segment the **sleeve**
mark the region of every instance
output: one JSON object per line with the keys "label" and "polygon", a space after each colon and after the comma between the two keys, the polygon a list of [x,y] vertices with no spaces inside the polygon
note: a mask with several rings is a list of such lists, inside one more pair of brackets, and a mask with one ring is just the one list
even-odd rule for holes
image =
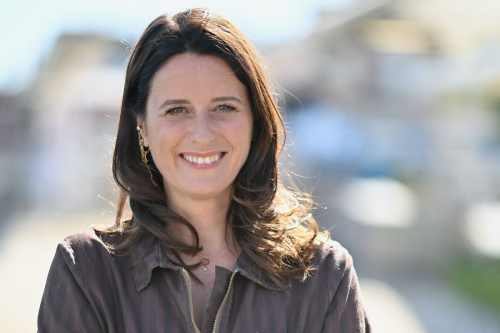
{"label": "sleeve", "polygon": [[[363,306],[360,289],[356,272],[352,263],[352,256],[345,250],[344,263],[336,267],[331,267],[331,269],[327,269],[327,274],[334,269],[338,271],[339,267],[344,266],[345,269],[340,282],[331,282],[336,285],[336,289],[328,292],[334,292],[333,296],[328,307],[326,317],[323,326],[322,332],[327,333],[372,333],[373,331],[369,319]],[[331,276],[327,278],[334,280]]]}
{"label": "sleeve", "polygon": [[88,299],[82,272],[79,265],[75,261],[72,248],[67,242],[63,242],[58,245],[56,253],[50,268],[38,315],[38,333],[53,332],[58,332],[62,333],[69,332],[103,332],[97,316]]}

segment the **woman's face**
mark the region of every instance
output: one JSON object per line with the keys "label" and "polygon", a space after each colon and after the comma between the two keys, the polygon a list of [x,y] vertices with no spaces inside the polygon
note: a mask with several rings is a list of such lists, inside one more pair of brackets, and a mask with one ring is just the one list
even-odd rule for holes
{"label": "woman's face", "polygon": [[146,106],[146,117],[138,119],[145,146],[149,146],[154,161],[162,175],[168,199],[188,197],[198,199],[222,196],[229,196],[231,185],[247,158],[249,152],[252,135],[252,114],[247,89],[237,78],[227,63],[216,56],[185,53],[174,56],[163,65],[154,76]]}

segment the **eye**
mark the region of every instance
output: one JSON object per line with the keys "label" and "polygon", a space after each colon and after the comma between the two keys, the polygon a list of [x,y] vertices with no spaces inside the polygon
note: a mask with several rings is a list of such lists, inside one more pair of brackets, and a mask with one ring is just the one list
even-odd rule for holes
{"label": "eye", "polygon": [[226,104],[222,104],[218,106],[217,106],[216,110],[218,111],[225,112],[231,112],[236,110],[236,108],[232,106]]}
{"label": "eye", "polygon": [[173,116],[175,116],[183,114],[185,112],[184,108],[180,107],[175,107],[166,111],[166,115]]}

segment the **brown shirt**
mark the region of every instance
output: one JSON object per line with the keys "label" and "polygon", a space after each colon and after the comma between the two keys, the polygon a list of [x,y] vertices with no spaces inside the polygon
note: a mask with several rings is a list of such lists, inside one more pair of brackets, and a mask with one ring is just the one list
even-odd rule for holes
{"label": "brown shirt", "polygon": [[[109,253],[103,243],[98,232],[90,230],[83,233],[70,236],[59,244],[49,273],[38,317],[38,332],[92,332],[114,332],[119,333],[134,332],[257,332],[262,333],[273,332],[371,332],[371,327],[362,304],[358,281],[350,254],[337,242],[330,240],[324,244],[313,260],[317,269],[303,282],[293,278],[287,281],[289,293],[280,290],[242,250],[233,271],[217,266],[214,285],[201,327],[196,327],[192,311],[191,282],[187,272],[169,260],[159,242],[152,236],[145,240],[131,256],[116,256]],[[131,268],[143,254],[145,259],[135,268]]]}

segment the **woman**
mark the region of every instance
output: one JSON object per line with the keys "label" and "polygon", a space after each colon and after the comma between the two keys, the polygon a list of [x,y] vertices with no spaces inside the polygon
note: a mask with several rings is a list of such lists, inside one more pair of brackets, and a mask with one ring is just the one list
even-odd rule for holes
{"label": "woman", "polygon": [[[113,163],[114,178],[121,189],[115,227],[95,229],[66,238],[59,246],[50,271],[39,314],[39,332],[370,332],[370,325],[361,302],[357,278],[349,253],[338,243],[330,240],[328,232],[320,232],[310,213],[311,202],[307,196],[285,189],[278,180],[278,156],[283,146],[284,128],[280,113],[264,75],[256,51],[238,29],[223,17],[205,9],[194,9],[171,16],[160,16],[149,25],[132,52],[128,65]],[[122,222],[122,212],[128,198],[133,217]]]}

